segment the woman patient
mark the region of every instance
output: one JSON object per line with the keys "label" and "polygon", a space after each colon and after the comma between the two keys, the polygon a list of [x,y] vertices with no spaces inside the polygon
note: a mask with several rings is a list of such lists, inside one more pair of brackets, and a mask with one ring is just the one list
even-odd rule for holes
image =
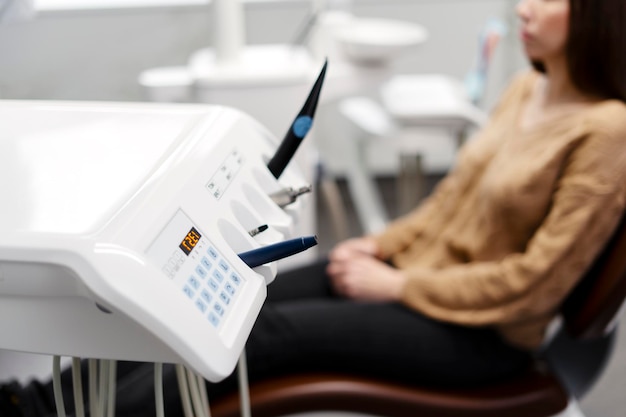
{"label": "woman patient", "polygon": [[[268,288],[269,295],[249,339],[246,349],[251,380],[305,370],[342,371],[423,384],[461,386],[496,381],[522,370],[547,337],[547,329],[563,301],[610,236],[626,207],[626,3],[622,0],[521,0],[517,6],[521,41],[533,68],[516,76],[491,115],[490,121],[461,151],[456,165],[425,202],[411,213],[393,222],[381,234],[351,239],[337,245],[324,262],[281,275]],[[152,377],[143,364],[121,364],[120,386],[134,385],[132,399],[127,392],[118,392],[118,416],[154,415],[152,392]],[[12,411],[0,409],[2,416],[43,416],[53,413],[51,386],[35,382],[26,387],[5,387],[5,407],[13,406]],[[181,406],[174,389],[168,390],[168,415],[180,415]],[[208,386],[215,395],[232,386],[231,377],[222,384]],[[175,380],[173,370],[165,373]]]}

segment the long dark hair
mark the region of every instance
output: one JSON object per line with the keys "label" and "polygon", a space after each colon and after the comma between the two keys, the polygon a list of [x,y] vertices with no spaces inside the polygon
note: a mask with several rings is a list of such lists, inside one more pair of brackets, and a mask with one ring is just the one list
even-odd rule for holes
{"label": "long dark hair", "polygon": [[[569,0],[570,6],[569,29],[566,47],[566,56],[569,73],[573,83],[582,92],[599,97],[617,99],[626,102],[626,0]],[[545,73],[546,69],[542,62],[533,61],[532,65],[537,70]]]}

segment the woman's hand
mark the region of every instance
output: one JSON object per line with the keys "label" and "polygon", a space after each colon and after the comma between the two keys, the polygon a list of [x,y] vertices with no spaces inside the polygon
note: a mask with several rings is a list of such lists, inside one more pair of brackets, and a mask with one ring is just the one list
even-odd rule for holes
{"label": "woman's hand", "polygon": [[345,260],[330,260],[327,271],[336,292],[346,297],[359,300],[376,301],[399,301],[407,279],[402,271],[392,267],[384,262],[373,257],[362,254]]}
{"label": "woman's hand", "polygon": [[348,260],[358,256],[366,255],[367,256],[376,257],[379,251],[378,245],[375,239],[371,237],[361,237],[357,238],[348,239],[336,245],[329,254],[329,258],[331,262]]}

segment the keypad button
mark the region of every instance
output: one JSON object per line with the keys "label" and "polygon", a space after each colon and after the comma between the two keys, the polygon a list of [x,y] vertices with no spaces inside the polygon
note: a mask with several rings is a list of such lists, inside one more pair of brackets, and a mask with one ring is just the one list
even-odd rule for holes
{"label": "keypad button", "polygon": [[208,317],[209,321],[216,327],[218,327],[219,323],[219,318],[212,312],[210,312],[207,317]]}
{"label": "keypad button", "polygon": [[198,290],[200,287],[200,282],[194,275],[190,276],[188,280],[188,284],[195,290]]}
{"label": "keypad button", "polygon": [[203,301],[198,299],[195,303],[196,307],[203,313],[205,313],[207,310],[207,306]]}
{"label": "keypad button", "polygon": [[210,247],[207,249],[207,253],[212,259],[216,260],[218,258],[218,254],[216,250],[212,247]]}
{"label": "keypad button", "polygon": [[201,264],[208,270],[210,270],[212,266],[212,265],[208,258],[207,257],[203,257],[201,260]]}
{"label": "keypad button", "polygon": [[228,272],[229,268],[230,268],[229,264],[225,261],[224,260],[220,260],[218,264],[222,271],[227,272]]}
{"label": "keypad button", "polygon": [[208,280],[208,284],[210,288],[214,291],[217,291],[219,286],[219,284],[211,278]]}
{"label": "keypad button", "polygon": [[195,268],[196,273],[201,277],[204,278],[207,276],[207,271],[199,265]]}
{"label": "keypad button", "polygon": [[241,281],[241,279],[238,275],[233,273],[230,277],[231,281],[237,285],[237,286],[240,285]]}
{"label": "keypad button", "polygon": [[195,293],[192,288],[187,285],[186,284],[183,288],[183,292],[190,298],[194,298]]}
{"label": "keypad button", "polygon": [[233,296],[235,293],[235,287],[229,282],[227,282],[224,287],[225,291],[231,296]]}
{"label": "keypad button", "polygon": [[213,311],[219,315],[219,316],[223,316],[225,312],[225,311],[224,307],[220,304],[219,303],[215,303],[213,306]]}
{"label": "keypad button", "polygon": [[210,303],[212,301],[212,297],[210,293],[205,289],[203,289],[201,293],[201,297],[206,303]]}
{"label": "keypad button", "polygon": [[229,305],[230,301],[230,297],[224,292],[222,291],[219,296],[220,300],[226,305]]}
{"label": "keypad button", "polygon": [[212,276],[220,283],[224,280],[224,276],[217,270],[214,270]]}

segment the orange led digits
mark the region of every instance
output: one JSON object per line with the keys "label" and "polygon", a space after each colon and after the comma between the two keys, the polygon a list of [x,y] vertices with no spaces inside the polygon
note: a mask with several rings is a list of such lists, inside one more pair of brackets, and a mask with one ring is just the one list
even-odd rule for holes
{"label": "orange led digits", "polygon": [[178,247],[187,255],[194,249],[201,237],[200,233],[193,227],[192,227]]}

